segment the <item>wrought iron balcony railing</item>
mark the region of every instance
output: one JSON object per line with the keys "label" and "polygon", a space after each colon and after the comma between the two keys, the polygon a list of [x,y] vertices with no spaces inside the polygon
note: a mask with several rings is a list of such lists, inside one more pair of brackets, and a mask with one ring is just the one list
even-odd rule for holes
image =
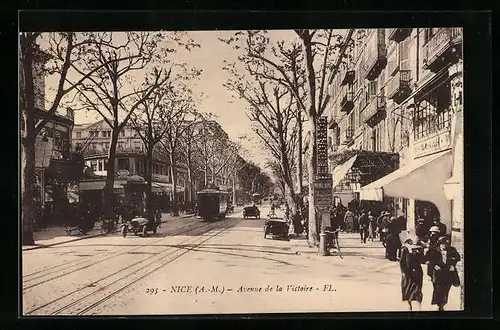
{"label": "wrought iron balcony railing", "polygon": [[386,98],[382,92],[380,95],[374,96],[361,112],[361,115],[363,119],[363,122],[367,123],[371,127],[373,127],[385,117],[386,107]]}
{"label": "wrought iron balcony railing", "polygon": [[350,143],[353,141],[354,133],[354,128],[349,126],[350,127],[347,127],[344,133],[344,140],[342,144],[345,145]]}
{"label": "wrought iron balcony railing", "polygon": [[355,77],[355,71],[353,65],[350,65],[346,67],[341,71],[341,74],[342,80],[341,85],[353,84]]}
{"label": "wrought iron balcony railing", "polygon": [[393,100],[399,104],[407,98],[411,92],[411,70],[401,70],[396,73],[388,83],[387,88],[386,86],[387,92],[387,97]]}
{"label": "wrought iron balcony railing", "polygon": [[423,54],[423,67],[433,72],[438,72],[448,64],[453,62],[461,57],[462,50],[461,46],[462,42],[462,28],[442,28],[424,45]]}
{"label": "wrought iron balcony railing", "polygon": [[352,90],[353,89],[344,88],[340,104],[341,108],[340,110],[343,112],[349,112],[353,109],[354,105],[354,94]]}

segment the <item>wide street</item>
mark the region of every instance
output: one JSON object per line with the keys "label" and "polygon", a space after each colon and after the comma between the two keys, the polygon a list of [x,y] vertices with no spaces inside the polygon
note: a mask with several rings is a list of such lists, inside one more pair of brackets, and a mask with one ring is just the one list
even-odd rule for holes
{"label": "wide street", "polygon": [[[193,217],[183,218],[163,224],[156,236],[142,237],[131,235],[124,238],[118,233],[108,236],[90,238],[49,247],[23,251],[23,315],[123,315],[146,314],[214,314],[239,313],[322,312],[375,311],[405,311],[407,306],[401,301],[399,264],[383,259],[384,249],[379,241],[361,244],[358,234],[341,234],[340,239],[342,255],[318,256],[315,250],[307,247],[304,238],[296,238],[292,235],[289,241],[267,238],[263,234],[264,219],[243,219],[241,208],[222,221],[207,223]],[[436,310],[430,303],[433,285],[424,277],[424,299],[423,310]],[[459,288],[451,288],[447,310],[459,309]],[[263,216],[268,213],[268,205],[263,205],[260,212]]]}

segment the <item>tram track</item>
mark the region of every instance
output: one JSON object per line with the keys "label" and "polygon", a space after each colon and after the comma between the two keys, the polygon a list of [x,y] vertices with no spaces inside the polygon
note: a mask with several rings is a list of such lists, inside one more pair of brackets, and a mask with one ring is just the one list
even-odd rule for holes
{"label": "tram track", "polygon": [[[27,290],[50,281],[54,279],[74,273],[81,270],[89,268],[116,257],[119,257],[126,254],[137,251],[145,247],[149,247],[153,246],[157,243],[178,235],[182,235],[204,227],[210,227],[211,223],[204,223],[198,226],[191,226],[179,232],[173,233],[167,236],[156,239],[153,241],[148,240],[145,244],[141,244],[132,248],[126,247],[105,255],[105,257],[97,260],[90,260],[96,256],[96,255],[89,256],[82,260],[82,258],[71,261],[66,263],[60,264],[28,274],[23,276],[23,292]],[[70,269],[76,266],[76,269]],[[65,272],[66,270],[70,270],[69,272]],[[38,276],[31,277],[36,274]]]}
{"label": "tram track", "polygon": [[[239,220],[234,219],[228,222],[224,222],[222,226],[208,229],[195,236],[184,240],[178,243],[178,246],[173,246],[132,264],[104,277],[94,281],[83,288],[75,290],[34,308],[24,313],[26,315],[82,315],[95,308],[101,304],[154,272],[186,254],[200,245],[230,228]],[[216,230],[215,234],[205,236],[206,233],[210,233],[212,230]]]}

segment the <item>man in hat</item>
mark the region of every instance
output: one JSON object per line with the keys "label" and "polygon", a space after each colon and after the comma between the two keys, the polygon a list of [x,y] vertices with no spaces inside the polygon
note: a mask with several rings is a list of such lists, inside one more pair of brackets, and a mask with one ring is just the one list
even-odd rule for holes
{"label": "man in hat", "polygon": [[370,221],[366,211],[363,210],[359,219],[359,227],[361,238],[361,242],[365,244],[368,237],[369,232],[368,231],[370,223]]}
{"label": "man in hat", "polygon": [[388,215],[389,217],[390,213],[386,211],[382,211],[380,216],[378,217],[377,222],[377,229],[379,233],[379,237],[381,242],[384,238],[385,233],[384,235],[383,229],[386,228],[388,220]]}
{"label": "man in hat", "polygon": [[437,226],[439,229],[440,236],[445,236],[447,232],[447,228],[445,224],[443,224],[439,218],[434,218],[432,225],[433,226]]}
{"label": "man in hat", "polygon": [[440,236],[440,232],[439,227],[435,226],[431,226],[429,230],[429,234],[428,247],[429,249],[437,247],[437,241]]}
{"label": "man in hat", "polygon": [[397,252],[401,244],[399,236],[400,231],[395,217],[391,217],[387,225],[387,230],[388,228],[386,239],[386,258],[392,261],[397,261]]}

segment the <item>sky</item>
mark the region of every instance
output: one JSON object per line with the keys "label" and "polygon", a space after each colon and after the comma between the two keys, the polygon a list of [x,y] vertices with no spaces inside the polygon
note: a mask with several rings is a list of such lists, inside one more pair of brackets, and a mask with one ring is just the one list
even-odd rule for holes
{"label": "sky", "polygon": [[[184,50],[168,55],[172,61],[184,61],[189,65],[203,70],[200,78],[192,88],[195,94],[199,95],[204,94],[197,109],[203,112],[210,112],[216,115],[216,119],[232,140],[239,141],[238,137],[245,134],[250,139],[241,141],[247,152],[246,158],[257,163],[263,168],[268,156],[262,149],[255,134],[251,131],[251,123],[245,114],[247,103],[239,99],[231,99],[231,93],[223,85],[230,76],[222,69],[224,65],[223,60],[230,62],[236,62],[243,49],[235,50],[230,46],[218,40],[218,37],[227,37],[233,35],[235,31],[190,31],[186,34],[201,46],[188,52]],[[94,113],[83,110],[75,112],[75,123],[77,124],[93,122],[102,118]],[[294,31],[289,30],[269,31],[270,40],[289,40],[295,37]],[[54,84],[56,82],[46,78],[46,87]],[[50,105],[50,92],[46,90],[47,101]]]}

